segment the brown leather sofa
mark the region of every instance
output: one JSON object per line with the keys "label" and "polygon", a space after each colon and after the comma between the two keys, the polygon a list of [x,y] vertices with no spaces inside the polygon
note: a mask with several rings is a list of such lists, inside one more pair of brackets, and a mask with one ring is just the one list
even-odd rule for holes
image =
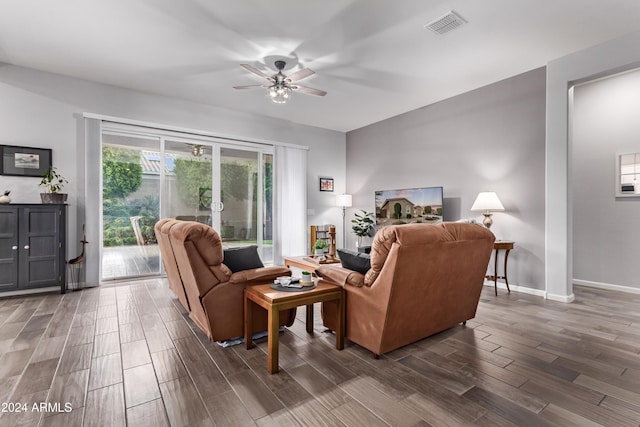
{"label": "brown leather sofa", "polygon": [[[346,292],[346,338],[370,350],[377,356],[450,328],[475,316],[476,311],[495,237],[488,229],[474,224],[443,223],[438,225],[413,224],[384,227],[377,232],[373,241],[371,253],[371,267],[365,275],[340,267],[322,266],[316,270],[324,281],[342,286]],[[324,302],[322,308],[323,323],[328,329],[335,330],[337,304],[330,302]]]}
{"label": "brown leather sofa", "polygon": [[[265,267],[233,272],[224,264],[224,254],[220,235],[212,228],[199,222],[162,219],[154,226],[170,288],[176,295],[198,327],[212,340],[221,341],[242,336],[244,319],[243,304],[244,287],[252,285],[271,282],[277,277],[292,274],[287,267]],[[254,332],[267,330],[267,312],[259,307],[254,307],[253,318]],[[292,309],[280,313],[280,326],[290,326],[295,319],[296,310]]]}

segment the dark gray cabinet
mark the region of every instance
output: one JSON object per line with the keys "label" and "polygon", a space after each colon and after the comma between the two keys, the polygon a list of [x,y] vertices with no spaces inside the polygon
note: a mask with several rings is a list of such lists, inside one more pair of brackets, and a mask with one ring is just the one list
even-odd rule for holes
{"label": "dark gray cabinet", "polygon": [[59,286],[64,294],[66,287],[66,262],[65,258],[66,250],[66,205],[52,204],[12,204],[10,205],[0,205],[0,292],[32,289],[44,287]]}

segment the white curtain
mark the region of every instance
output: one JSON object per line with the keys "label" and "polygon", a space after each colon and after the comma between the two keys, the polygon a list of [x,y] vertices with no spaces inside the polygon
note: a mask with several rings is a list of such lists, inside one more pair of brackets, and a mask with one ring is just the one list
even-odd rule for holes
{"label": "white curtain", "polygon": [[274,225],[273,229],[274,265],[283,265],[283,256],[299,256],[307,254],[306,239],[308,231],[306,227],[307,201],[307,150],[288,146],[276,146],[274,157]]}
{"label": "white curtain", "polygon": [[[101,239],[102,209],[101,199],[102,189],[102,175],[98,171],[102,171],[102,120],[90,118],[85,117],[84,167],[79,167],[78,224],[86,224],[86,239],[90,244],[86,244],[85,265],[85,286],[91,287],[99,285],[101,277],[101,254],[100,250],[102,243]],[[78,236],[82,236],[80,229]]]}

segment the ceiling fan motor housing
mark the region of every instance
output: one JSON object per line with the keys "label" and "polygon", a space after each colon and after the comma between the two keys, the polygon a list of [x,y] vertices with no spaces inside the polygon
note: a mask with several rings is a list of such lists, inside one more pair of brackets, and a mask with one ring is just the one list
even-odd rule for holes
{"label": "ceiling fan motor housing", "polygon": [[282,104],[287,102],[293,90],[299,91],[308,95],[321,96],[327,95],[325,91],[298,85],[297,82],[315,74],[315,72],[307,68],[299,70],[288,76],[282,72],[286,66],[286,62],[281,60],[275,60],[274,64],[278,72],[272,76],[270,76],[248,64],[240,64],[244,69],[264,79],[268,80],[271,84],[267,86],[263,85],[234,86],[235,89],[267,88],[269,96],[274,103]]}

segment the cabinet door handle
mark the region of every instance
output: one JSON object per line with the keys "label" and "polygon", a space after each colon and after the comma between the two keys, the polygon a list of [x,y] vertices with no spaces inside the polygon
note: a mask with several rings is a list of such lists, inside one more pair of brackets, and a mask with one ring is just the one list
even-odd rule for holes
{"label": "cabinet door handle", "polygon": [[17,250],[18,248],[18,246],[12,246],[11,250],[12,249],[13,250]]}
{"label": "cabinet door handle", "polygon": [[29,245],[25,245],[24,248],[26,250],[27,250],[31,247]]}

